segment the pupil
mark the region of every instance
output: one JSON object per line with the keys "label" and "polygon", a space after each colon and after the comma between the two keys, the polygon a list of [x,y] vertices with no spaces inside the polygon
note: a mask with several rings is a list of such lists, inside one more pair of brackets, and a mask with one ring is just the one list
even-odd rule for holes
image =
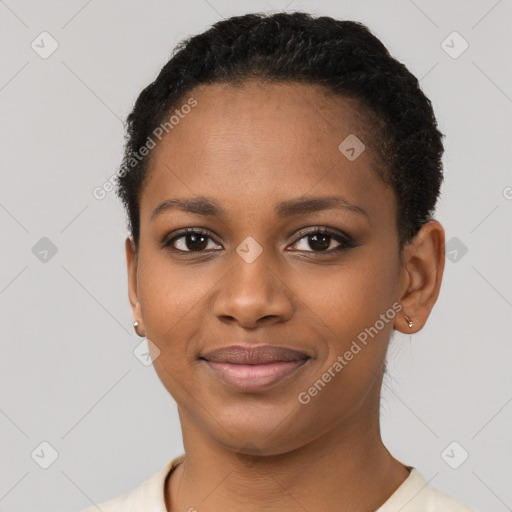
{"label": "pupil", "polygon": [[[326,250],[329,246],[329,236],[330,235],[317,233],[310,236],[310,240],[309,243],[311,248],[321,250]],[[322,241],[323,242],[318,242],[319,237]]]}
{"label": "pupil", "polygon": [[[186,242],[187,248],[190,250],[199,250],[204,249],[207,245],[207,237],[204,235],[191,233],[187,235]],[[193,245],[197,243],[198,239],[202,239],[202,241],[199,245]],[[191,241],[191,244],[188,243]]]}

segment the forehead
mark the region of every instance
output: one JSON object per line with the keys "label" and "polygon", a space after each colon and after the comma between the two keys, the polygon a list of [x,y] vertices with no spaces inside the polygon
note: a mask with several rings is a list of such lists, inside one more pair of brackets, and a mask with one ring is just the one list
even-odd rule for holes
{"label": "forehead", "polygon": [[[210,149],[208,142],[217,143],[220,139],[229,141],[231,146],[238,143],[239,148],[262,141],[268,145],[281,146],[288,141],[287,147],[292,146],[294,136],[317,140],[323,136],[327,145],[332,138],[348,130],[361,132],[365,128],[359,113],[359,105],[356,100],[345,98],[334,94],[324,87],[291,82],[279,83],[267,83],[253,79],[237,85],[226,83],[218,83],[195,88],[187,97],[193,96],[198,104],[181,124],[181,130],[173,129],[176,144],[180,143],[179,137],[189,137],[192,131],[199,130],[204,137],[200,148],[194,146],[194,150],[201,149],[204,154]],[[309,147],[295,148],[294,152],[315,149]],[[277,132],[280,136],[279,140],[274,140]]]}
{"label": "forehead", "polygon": [[237,197],[243,202],[248,194],[256,201],[267,200],[288,195],[292,197],[337,190],[350,201],[366,203],[369,210],[375,207],[375,194],[386,193],[386,189],[374,171],[371,144],[366,141],[366,149],[356,160],[350,161],[340,151],[339,146],[347,137],[356,135],[362,142],[366,140],[366,125],[359,114],[357,102],[333,94],[323,87],[296,83],[264,83],[254,80],[235,87],[229,84],[214,84],[197,87],[184,97],[176,109],[193,97],[197,104],[189,113],[181,115],[179,121],[152,151],[147,179],[141,202],[141,212],[171,197],[191,197],[196,195],[217,196],[221,202]]}

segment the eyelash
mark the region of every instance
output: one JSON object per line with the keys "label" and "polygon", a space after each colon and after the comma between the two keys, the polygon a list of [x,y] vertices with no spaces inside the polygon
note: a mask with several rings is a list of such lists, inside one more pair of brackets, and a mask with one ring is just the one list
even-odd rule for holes
{"label": "eyelash", "polygon": [[[300,237],[291,245],[294,245],[304,238],[317,234],[326,235],[341,244],[336,248],[324,251],[299,251],[313,254],[316,257],[320,257],[325,254],[332,255],[343,251],[349,249],[357,247],[359,244],[355,243],[350,236],[322,227],[318,226],[307,232],[301,231],[297,234]],[[213,241],[218,245],[220,245],[215,239],[211,237],[209,232],[200,228],[186,228],[174,233],[172,239],[168,236],[164,237],[161,247],[176,253],[182,253],[186,254],[195,253],[199,254],[209,252],[204,250],[200,251],[184,251],[173,247],[172,244],[177,240],[189,234],[195,234],[207,237]],[[219,251],[217,249],[213,251]]]}

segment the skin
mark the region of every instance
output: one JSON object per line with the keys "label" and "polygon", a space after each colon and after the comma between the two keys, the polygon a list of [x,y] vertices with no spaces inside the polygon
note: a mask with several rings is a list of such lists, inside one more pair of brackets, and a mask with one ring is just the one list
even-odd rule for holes
{"label": "skin", "polygon": [[[130,304],[141,331],[160,351],[153,364],[162,383],[177,402],[186,457],[166,481],[165,498],[168,511],[274,511],[370,511],[380,507],[409,475],[409,470],[389,453],[380,438],[379,405],[384,361],[392,329],[413,334],[423,327],[438,296],[444,268],[444,229],[438,221],[426,223],[399,259],[395,193],[376,175],[371,142],[354,101],[327,94],[321,87],[301,84],[265,84],[250,80],[240,87],[218,84],[197,87],[190,93],[199,103],[152,151],[148,177],[140,201],[140,237],[138,249],[129,236],[126,245]],[[240,342],[278,345],[307,352],[312,359],[295,374],[266,390],[252,393],[235,390],[216,379],[198,356],[206,351]],[[309,389],[363,331],[377,321],[396,302],[415,324],[409,329],[404,315],[398,312],[338,374],[306,406],[298,401],[298,393]],[[337,195],[366,210],[367,215],[339,207],[282,218],[276,217],[275,206],[286,199]],[[227,211],[226,217],[206,216],[171,209],[151,219],[151,212],[165,199],[202,196],[213,198]],[[313,231],[317,225],[348,234],[359,245],[332,253],[341,244],[327,237],[324,252],[299,230]],[[203,244],[183,237],[174,243],[175,251],[159,246],[164,237],[186,227],[203,228],[212,236]],[[337,147],[352,132],[366,143],[366,149],[355,161],[349,161]],[[248,235],[254,238],[264,251],[250,264],[235,251]]]}

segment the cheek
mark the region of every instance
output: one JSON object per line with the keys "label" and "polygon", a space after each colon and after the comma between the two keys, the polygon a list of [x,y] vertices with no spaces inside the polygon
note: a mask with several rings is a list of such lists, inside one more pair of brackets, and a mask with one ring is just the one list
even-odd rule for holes
{"label": "cheek", "polygon": [[196,267],[187,266],[184,259],[182,265],[172,261],[164,249],[150,248],[141,254],[139,265],[139,297],[145,320],[154,327],[165,324],[170,328],[177,320],[193,310],[194,305],[203,296],[208,287],[204,274]]}
{"label": "cheek", "polygon": [[195,331],[200,327],[197,317],[201,302],[208,287],[207,279],[198,277],[198,272],[186,271],[175,265],[171,265],[164,255],[154,253],[141,258],[139,266],[139,298],[147,336],[161,350],[160,361],[164,360],[174,367],[176,361],[191,357],[194,352],[193,340]]}
{"label": "cheek", "polygon": [[[381,367],[384,362],[396,312],[392,307],[393,302],[394,278],[393,274],[380,258],[361,258],[360,263],[334,268],[330,273],[328,278],[322,281],[318,279],[305,282],[304,289],[316,290],[306,296],[305,303],[312,312],[305,322],[318,324],[317,334],[321,335],[322,361],[314,377],[302,391],[315,394],[317,389],[322,390],[307,406],[310,412],[326,415],[325,407],[330,408],[325,421],[337,421],[350,411],[356,410],[370,395],[374,397],[378,395],[378,383],[380,379]],[[327,382],[324,386],[319,380]]]}
{"label": "cheek", "polygon": [[298,273],[294,278],[295,284],[289,284],[291,289],[297,292],[300,302],[307,305],[305,312],[310,311],[312,318],[317,317],[320,324],[324,324],[343,339],[354,334],[354,329],[363,329],[376,321],[381,313],[384,313],[391,307],[396,286],[396,275],[390,270],[391,264],[387,262],[378,254],[374,256],[378,251],[372,250],[368,247],[361,247],[361,251],[345,263]]}
{"label": "cheek", "polygon": [[[327,380],[334,372],[335,376],[322,392],[324,403],[336,403],[340,409],[355,407],[374,385],[385,358],[396,311],[392,308],[396,286],[396,274],[393,270],[393,262],[381,256],[387,252],[368,246],[346,265],[332,266],[327,278],[308,279],[302,289],[310,291],[302,298],[313,313],[306,321],[319,324],[318,332],[324,338],[320,343],[324,358],[317,378],[321,378],[325,371]],[[332,366],[338,361],[337,367]]]}

